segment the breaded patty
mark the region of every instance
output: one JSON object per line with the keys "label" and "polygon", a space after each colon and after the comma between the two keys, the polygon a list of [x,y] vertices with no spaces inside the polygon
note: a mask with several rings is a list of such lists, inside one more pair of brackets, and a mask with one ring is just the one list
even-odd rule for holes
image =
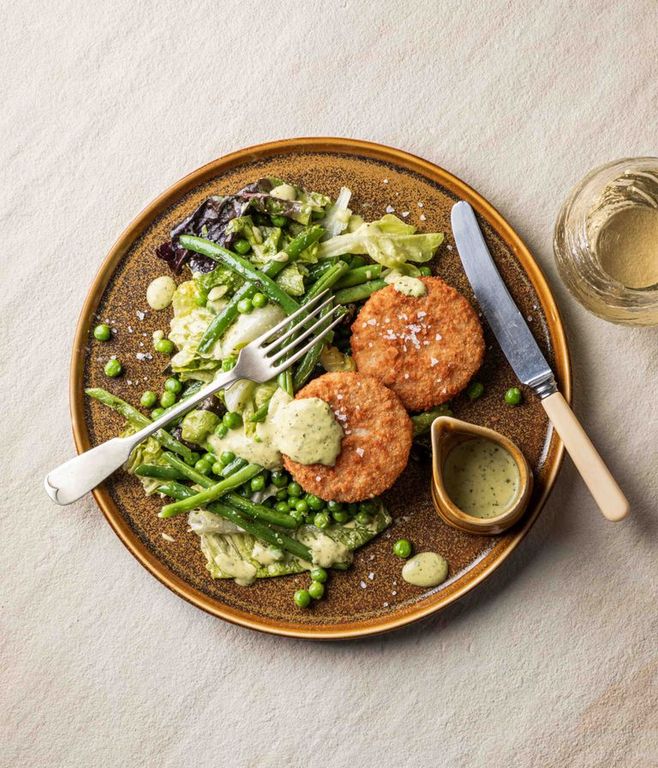
{"label": "breaded patty", "polygon": [[334,467],[319,464],[301,465],[284,456],[285,467],[304,490],[325,499],[343,502],[356,502],[377,496],[392,485],[406,466],[412,442],[412,423],[397,395],[373,377],[353,372],[333,372],[318,377],[297,393],[296,398],[318,397],[328,403],[344,431],[340,453]]}
{"label": "breaded patty", "polygon": [[423,277],[422,281],[428,293],[421,297],[410,297],[389,286],[374,293],[364,305],[352,326],[352,353],[359,372],[374,376],[396,393],[409,411],[422,411],[446,402],[464,388],[481,365],[485,348],[482,330],[477,315],[464,296],[437,277]]}

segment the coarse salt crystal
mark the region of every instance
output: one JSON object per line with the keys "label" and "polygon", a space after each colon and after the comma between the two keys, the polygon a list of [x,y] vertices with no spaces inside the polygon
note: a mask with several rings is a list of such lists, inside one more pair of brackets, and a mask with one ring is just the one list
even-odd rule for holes
{"label": "coarse salt crystal", "polygon": [[383,605],[384,609],[385,608],[389,607],[389,603],[388,602],[384,602]]}
{"label": "coarse salt crystal", "polygon": [[359,586],[363,589],[365,589],[367,586],[366,582],[362,580],[359,582]]}
{"label": "coarse salt crystal", "polygon": [[373,580],[375,575],[374,572],[369,572],[368,574],[368,578],[369,580]]}
{"label": "coarse salt crystal", "polygon": [[169,542],[175,542],[175,540],[172,536],[168,534],[163,532],[162,534],[161,532],[161,537],[165,540]]}
{"label": "coarse salt crystal", "polygon": [[439,361],[436,358],[432,357],[431,356],[430,363],[431,361],[431,366],[433,367],[437,365]]}
{"label": "coarse salt crystal", "polygon": [[451,251],[453,250],[453,247],[452,246],[448,244],[447,247],[448,250]]}
{"label": "coarse salt crystal", "polygon": [[389,182],[388,178],[384,178],[383,181],[384,184],[388,184]]}
{"label": "coarse salt crystal", "polygon": [[361,447],[357,447],[355,450],[356,453],[361,457],[363,457],[365,452],[363,448]]}
{"label": "coarse salt crystal", "polygon": [[400,213],[403,218],[407,218],[408,217],[410,212],[408,211],[404,211]]}
{"label": "coarse salt crystal", "polygon": [[392,597],[393,596],[397,595],[397,591],[396,590],[392,590],[391,593]]}
{"label": "coarse salt crystal", "polygon": [[374,318],[369,318],[371,319],[367,320],[367,324],[371,326],[376,326],[377,324],[377,320]]}
{"label": "coarse salt crystal", "polygon": [[423,212],[421,215],[420,213],[419,219],[422,221],[426,221],[426,216]]}
{"label": "coarse salt crystal", "polygon": [[405,373],[404,376],[404,380],[409,379],[409,373]]}
{"label": "coarse salt crystal", "polygon": [[386,210],[385,208],[386,213],[393,213],[395,210],[395,208],[389,204],[388,206],[387,204]]}
{"label": "coarse salt crystal", "polygon": [[417,204],[417,205],[419,208],[423,208],[424,207],[424,203],[422,201],[418,201]]}
{"label": "coarse salt crystal", "polygon": [[133,329],[132,326],[128,325],[127,328],[128,332],[132,334],[133,333]]}
{"label": "coarse salt crystal", "polygon": [[435,336],[435,341],[441,341],[442,339],[442,335],[439,333],[438,332]]}
{"label": "coarse salt crystal", "polygon": [[420,319],[421,319],[427,316],[427,312],[421,310],[417,312],[417,318]]}
{"label": "coarse salt crystal", "polygon": [[140,321],[143,321],[146,315],[146,313],[142,311],[138,310],[136,311],[136,315]]}
{"label": "coarse salt crystal", "polygon": [[318,475],[317,474],[315,478],[316,482],[320,482],[321,481],[321,477],[322,476]]}
{"label": "coarse salt crystal", "polygon": [[345,397],[344,396],[342,393],[338,393],[336,396],[336,399],[340,401],[341,400]]}

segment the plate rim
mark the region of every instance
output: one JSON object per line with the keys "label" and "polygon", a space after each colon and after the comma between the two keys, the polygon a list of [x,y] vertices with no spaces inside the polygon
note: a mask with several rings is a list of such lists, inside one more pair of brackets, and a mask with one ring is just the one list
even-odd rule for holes
{"label": "plate rim", "polygon": [[[569,349],[562,319],[553,294],[541,269],[522,239],[490,202],[458,177],[436,164],[408,152],[382,144],[363,140],[335,137],[298,137],[255,144],[221,156],[189,173],[171,185],[138,213],[116,239],[101,264],[86,295],[76,326],[69,376],[69,404],[74,442],[77,452],[81,453],[91,447],[84,411],[83,381],[86,343],[94,311],[120,260],[155,219],[178,199],[210,177],[250,160],[261,160],[275,155],[299,152],[340,153],[388,162],[414,172],[448,189],[470,203],[512,250],[538,295],[542,304],[555,357],[555,371],[562,394],[569,403],[572,395],[572,375]],[[106,487],[102,485],[92,491],[96,503],[112,529],[133,556],[162,584],[186,601],[212,615],[243,627],[281,636],[318,640],[337,640],[379,635],[421,620],[447,607],[477,587],[510,556],[533,526],[554,487],[564,456],[564,444],[556,433],[556,458],[547,476],[543,494],[504,552],[453,594],[424,606],[399,612],[388,619],[366,620],[323,626],[291,626],[226,605],[196,589],[171,571],[151,553],[122,515]]]}

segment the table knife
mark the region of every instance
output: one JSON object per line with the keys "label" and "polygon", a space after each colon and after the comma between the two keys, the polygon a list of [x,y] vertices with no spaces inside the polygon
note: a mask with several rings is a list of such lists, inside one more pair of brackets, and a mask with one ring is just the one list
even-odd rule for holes
{"label": "table knife", "polygon": [[630,504],[558,388],[553,372],[538,346],[526,322],[519,311],[503,281],[486,244],[472,207],[464,200],[453,206],[451,216],[452,229],[462,264],[482,311],[502,350],[519,380],[537,393],[549,418],[562,440],[573,461],[604,516],[610,521],[619,521],[628,514]]}

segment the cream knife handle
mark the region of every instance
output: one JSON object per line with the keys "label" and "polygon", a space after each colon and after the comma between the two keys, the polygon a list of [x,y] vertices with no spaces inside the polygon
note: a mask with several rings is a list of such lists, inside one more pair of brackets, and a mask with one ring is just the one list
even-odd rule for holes
{"label": "cream knife handle", "polygon": [[541,401],[548,416],[563,441],[568,452],[604,516],[611,521],[619,521],[626,517],[629,511],[628,501],[565,399],[560,392],[555,392]]}

